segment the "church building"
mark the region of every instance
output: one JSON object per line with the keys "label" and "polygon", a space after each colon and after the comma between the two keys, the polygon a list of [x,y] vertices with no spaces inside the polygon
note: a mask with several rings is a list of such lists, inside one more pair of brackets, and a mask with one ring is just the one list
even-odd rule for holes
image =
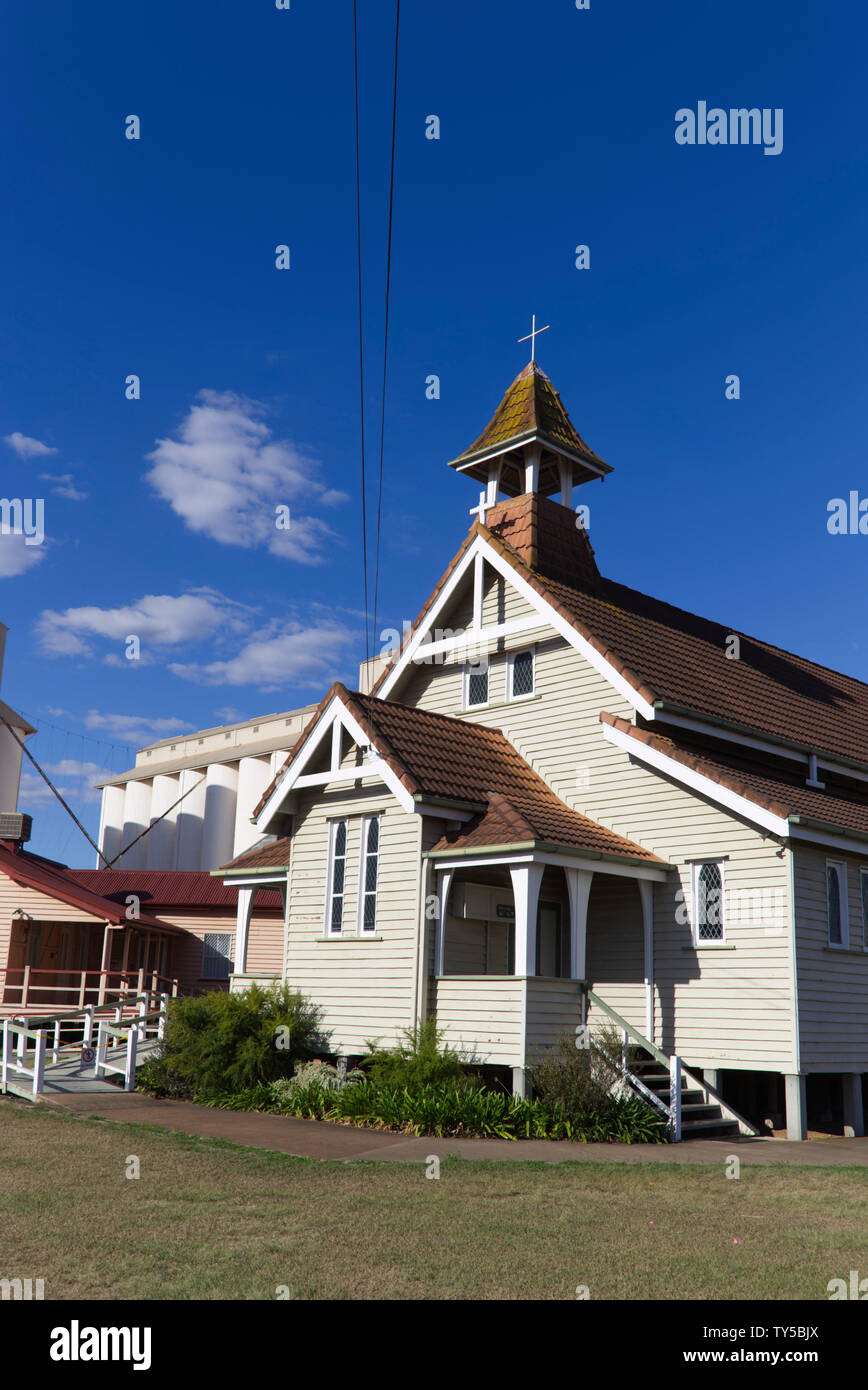
{"label": "church building", "polygon": [[525,1092],[533,1059],[562,1036],[613,1022],[657,1060],[690,1069],[695,1127],[729,1114],[749,1133],[768,1126],[805,1138],[810,1114],[850,1135],[863,1133],[863,1078],[868,1071],[868,685],[606,578],[575,500],[581,486],[612,472],[575,429],[550,379],[533,360],[512,383],[484,432],[449,467],[483,488],[474,522],[413,625],[367,694],[332,685],[254,810],[259,842],[219,871],[239,894],[232,988],[257,978],[251,913],[258,891],[279,888],[285,904],[282,976],[321,1007],[335,1056],[358,1056],[371,1038],[387,1045],[414,1023],[435,1014],[446,1041]]}

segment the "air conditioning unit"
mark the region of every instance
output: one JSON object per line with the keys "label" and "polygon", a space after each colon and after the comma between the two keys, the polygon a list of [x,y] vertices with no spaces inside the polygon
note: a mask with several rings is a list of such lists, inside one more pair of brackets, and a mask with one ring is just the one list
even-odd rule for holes
{"label": "air conditioning unit", "polygon": [[28,814],[16,812],[0,812],[0,840],[23,842],[29,841],[32,833],[32,817]]}
{"label": "air conditioning unit", "polygon": [[454,885],[450,897],[450,913],[453,917],[487,921],[513,921],[515,916],[514,906],[511,893],[508,888],[498,888],[483,884],[459,883]]}

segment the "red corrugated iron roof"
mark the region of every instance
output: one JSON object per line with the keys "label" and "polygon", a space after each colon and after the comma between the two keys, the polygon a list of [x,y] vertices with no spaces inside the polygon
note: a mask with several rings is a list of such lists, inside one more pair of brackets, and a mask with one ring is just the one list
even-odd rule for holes
{"label": "red corrugated iron roof", "polygon": [[[69,870],[65,872],[91,891],[99,891],[104,898],[122,902],[131,893],[155,910],[210,908],[235,908],[237,904],[237,889],[225,887],[219,878],[212,877],[208,871],[186,871],[115,869]],[[254,910],[281,909],[280,895],[276,890],[263,888],[257,893]]]}
{"label": "red corrugated iron roof", "polygon": [[[91,887],[79,882],[70,870],[19,848],[15,848],[8,842],[1,842],[0,847],[0,871],[14,882],[43,893],[113,925],[126,925],[128,921],[125,912],[118,903],[94,891]],[[142,913],[137,920],[137,925],[143,925],[174,933],[178,929],[148,914]]]}

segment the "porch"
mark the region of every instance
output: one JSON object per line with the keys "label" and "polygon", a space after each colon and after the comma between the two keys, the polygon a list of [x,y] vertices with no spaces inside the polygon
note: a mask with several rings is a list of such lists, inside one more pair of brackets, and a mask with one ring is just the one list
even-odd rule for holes
{"label": "porch", "polygon": [[58,921],[38,920],[21,914],[13,917],[6,965],[0,966],[0,1018],[25,1014],[33,1017],[51,1015],[64,1010],[117,1003],[132,995],[141,995],[146,991],[175,995],[178,991],[178,980],[171,974],[173,938],[181,934],[168,927],[164,930],[135,925],[121,926],[89,921]]}
{"label": "porch", "polygon": [[586,1022],[591,1030],[607,1021],[600,1009],[588,1003],[588,990],[596,969],[617,978],[614,1003],[630,1026],[654,1038],[653,939],[653,883],[666,881],[663,866],[610,864],[592,869],[573,856],[539,853],[433,862],[438,903],[428,1004],[448,1042],[478,1063],[512,1068],[514,1089],[524,1095],[527,1070],[544,1049],[555,1045],[564,1032],[574,1036]]}

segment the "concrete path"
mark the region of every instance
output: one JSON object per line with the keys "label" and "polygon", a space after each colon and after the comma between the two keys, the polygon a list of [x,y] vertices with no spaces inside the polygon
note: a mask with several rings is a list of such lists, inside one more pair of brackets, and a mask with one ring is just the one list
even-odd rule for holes
{"label": "concrete path", "polygon": [[151,1098],[140,1092],[126,1093],[115,1090],[113,1096],[102,1093],[55,1096],[46,1102],[53,1107],[84,1116],[111,1121],[153,1126],[170,1131],[304,1157],[342,1161],[367,1160],[420,1163],[433,1153],[441,1158],[453,1154],[469,1160],[515,1161],[721,1164],[735,1151],[744,1164],[781,1164],[816,1166],[868,1166],[868,1139],[827,1138],[799,1143],[780,1139],[691,1140],[677,1145],[575,1144],[564,1142],[526,1140],[413,1138],[401,1135],[270,1114],[226,1111],[184,1102]]}

